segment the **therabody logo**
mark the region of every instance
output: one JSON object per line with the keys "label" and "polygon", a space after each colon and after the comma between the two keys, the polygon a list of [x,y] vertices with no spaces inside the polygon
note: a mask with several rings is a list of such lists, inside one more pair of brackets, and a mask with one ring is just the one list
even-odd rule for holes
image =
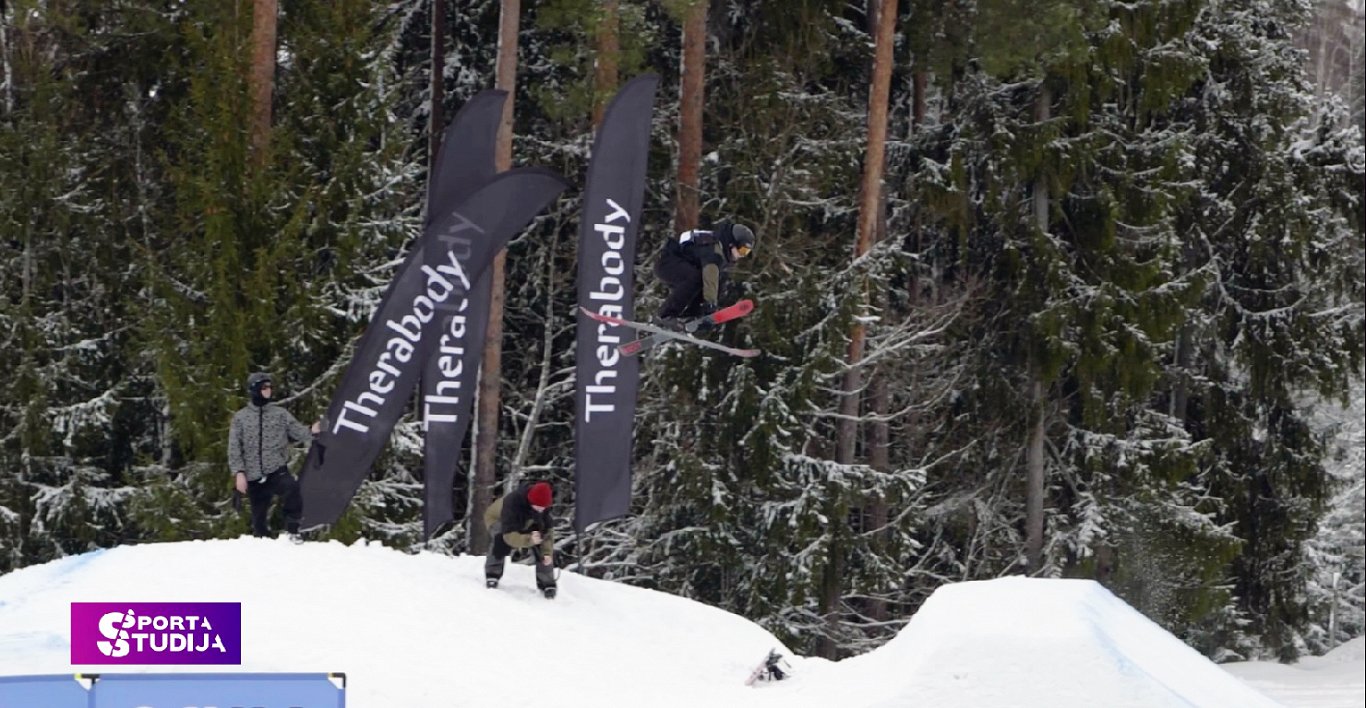
{"label": "therabody logo", "polygon": [[71,664],[219,664],[241,665],[241,603],[71,603]]}

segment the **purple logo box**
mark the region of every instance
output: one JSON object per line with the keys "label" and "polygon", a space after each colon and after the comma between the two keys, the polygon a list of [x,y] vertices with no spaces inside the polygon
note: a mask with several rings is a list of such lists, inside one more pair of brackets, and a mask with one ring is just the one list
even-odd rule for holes
{"label": "purple logo box", "polygon": [[72,602],[71,607],[71,664],[136,665],[241,665],[241,603],[92,603]]}

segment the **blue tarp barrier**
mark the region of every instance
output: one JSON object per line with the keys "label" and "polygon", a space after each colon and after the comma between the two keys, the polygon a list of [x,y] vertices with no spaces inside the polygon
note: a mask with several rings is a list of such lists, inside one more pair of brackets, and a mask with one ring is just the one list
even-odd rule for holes
{"label": "blue tarp barrier", "polygon": [[88,688],[75,678],[74,674],[58,675],[12,676],[0,676],[0,708],[88,708],[90,699]]}
{"label": "blue tarp barrier", "polygon": [[[183,708],[187,706],[248,706],[252,708],[345,708],[345,678],[343,674],[305,673],[165,673],[151,674],[125,673],[121,674],[91,674],[0,677],[0,708]],[[78,678],[85,678],[91,682],[88,689]]]}

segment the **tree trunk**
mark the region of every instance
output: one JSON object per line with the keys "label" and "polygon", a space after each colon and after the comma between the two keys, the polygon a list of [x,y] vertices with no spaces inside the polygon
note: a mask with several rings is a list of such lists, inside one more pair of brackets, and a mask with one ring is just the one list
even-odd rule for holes
{"label": "tree trunk", "polygon": [[617,89],[619,74],[619,35],[618,0],[602,0],[601,14],[595,37],[597,51],[594,64],[594,95],[592,120],[595,128],[601,124],[607,105]]}
{"label": "tree trunk", "polygon": [[1169,406],[1169,415],[1180,421],[1184,427],[1188,417],[1187,409],[1189,396],[1189,384],[1191,367],[1193,330],[1187,322],[1182,325],[1177,334],[1175,343],[1174,362],[1175,374]]}
{"label": "tree trunk", "polygon": [[[1043,566],[1045,473],[1044,468],[1045,417],[1044,388],[1039,372],[1035,370],[1031,374],[1030,390],[1031,412],[1031,425],[1027,450],[1026,529],[1026,557],[1028,574],[1039,573]],[[1036,223],[1039,229],[1046,232],[1049,227],[1049,199],[1046,181],[1040,175],[1033,187],[1033,199]],[[1036,120],[1041,123],[1050,119],[1051,92],[1045,84],[1041,90],[1036,102]]]}
{"label": "tree trunk", "polygon": [[444,0],[431,0],[432,7],[431,18],[430,57],[431,67],[430,84],[428,182],[429,204],[431,191],[435,185],[436,168],[445,126],[443,105],[444,101],[444,39],[446,32],[446,16]]}
{"label": "tree trunk", "polygon": [[[886,418],[889,408],[889,394],[887,378],[884,374],[875,372],[870,385],[870,408],[876,419],[871,425],[869,445],[869,464],[875,471],[891,472],[890,451],[890,435],[889,424]],[[870,528],[875,531],[874,542],[881,556],[889,534],[884,529],[888,521],[888,505],[885,498],[877,497],[869,501],[868,514]],[[874,622],[885,622],[888,618],[887,601],[879,597],[875,597],[868,602],[867,614]],[[878,592],[885,590],[879,587]]]}
{"label": "tree trunk", "polygon": [[[600,127],[606,108],[617,88],[619,58],[618,19],[618,0],[602,0],[601,13],[595,33],[596,53],[594,64],[594,85],[592,119],[595,128]],[[543,356],[538,384],[530,413],[510,469],[513,477],[519,477],[528,457],[540,415],[550,394],[551,371],[555,356],[554,339],[555,326],[553,294],[558,290],[554,259],[547,259],[546,327],[543,333]],[[552,242],[551,253],[557,250]]]}
{"label": "tree trunk", "polygon": [[[424,216],[429,219],[433,191],[436,185],[441,145],[444,134],[444,38],[446,31],[446,17],[444,0],[431,0],[431,15],[429,53],[430,65],[429,88],[430,92],[429,111],[429,131],[427,189],[427,198],[425,202]],[[423,386],[414,387],[415,410],[423,410]]]}
{"label": "tree trunk", "polygon": [[[917,68],[913,71],[911,90],[912,95],[910,137],[914,137],[916,130],[924,123],[926,108],[927,71]],[[913,212],[909,247],[912,254],[921,254],[924,246],[923,210],[917,207]],[[912,279],[909,289],[910,301],[913,308],[919,301],[921,284],[916,279],[916,271],[912,270]],[[931,272],[937,274],[930,284],[937,292],[940,286],[937,275],[940,270],[937,266],[931,265]]]}
{"label": "tree trunk", "polygon": [[1038,573],[1043,568],[1044,498],[1044,436],[1045,430],[1043,396],[1043,386],[1036,372],[1030,382],[1031,422],[1027,452],[1026,529],[1026,551],[1027,573],[1031,575]]}
{"label": "tree trunk", "polygon": [[[878,23],[876,35],[872,85],[869,94],[867,151],[860,190],[860,211],[854,256],[857,260],[869,251],[879,228],[881,186],[885,165],[885,148],[892,63],[893,35],[897,4],[896,0],[882,0],[877,15],[885,20]],[[836,461],[841,464],[852,464],[855,458],[862,383],[860,365],[865,347],[866,331],[862,321],[856,321],[851,330],[847,358],[847,368],[843,381],[836,441]],[[833,659],[837,651],[834,641],[843,572],[843,550],[838,530],[842,517],[831,515],[830,520],[836,530],[827,567],[826,582],[820,604],[827,628],[818,648],[819,655]],[[862,289],[863,311],[868,305],[868,292],[866,286]]]}
{"label": "tree trunk", "polygon": [[[555,331],[554,296],[557,290],[557,282],[555,269],[556,263],[555,258],[547,258],[546,325],[543,334],[543,353],[540,373],[535,396],[517,451],[510,466],[510,472],[514,478],[519,478],[528,457],[539,419],[550,393],[550,383],[552,366],[555,358],[554,335]],[[555,252],[555,243],[551,243],[551,253]]]}
{"label": "tree trunk", "polygon": [[[861,258],[869,251],[879,229],[880,204],[882,193],[881,185],[884,171],[888,105],[890,88],[893,20],[879,26],[876,39],[873,78],[869,99],[867,150],[860,190],[860,210],[854,259]],[[836,446],[837,461],[845,465],[853,462],[857,434],[861,376],[858,365],[862,358],[866,335],[864,324],[857,320],[851,330],[847,358],[848,368],[844,377]],[[880,17],[895,18],[897,0],[881,0]],[[866,286],[863,290],[864,310],[869,302]]]}
{"label": "tree trunk", "polygon": [[[490,309],[477,392],[477,407],[475,452],[470,521],[470,547],[474,553],[488,547],[489,537],[482,523],[483,514],[492,501],[492,492],[496,479],[496,460],[501,400],[501,363],[506,249],[499,251],[490,266],[491,280]],[[496,88],[507,91],[509,96],[505,103],[498,133],[495,154],[495,168],[498,173],[511,168],[512,126],[518,43],[520,0],[502,0],[496,68]]]}
{"label": "tree trunk", "polygon": [[248,80],[251,113],[250,118],[249,141],[252,164],[257,167],[267,164],[269,160],[268,150],[272,115],[273,80],[275,69],[277,14],[277,0],[254,0],[252,33],[251,38],[252,54]]}
{"label": "tree trunk", "polygon": [[[1181,421],[1183,428],[1188,418],[1188,405],[1190,376],[1194,345],[1193,340],[1195,333],[1190,323],[1186,320],[1178,330],[1174,347],[1174,378],[1169,407],[1169,415]],[[1182,273],[1189,273],[1195,268],[1198,255],[1193,244],[1188,242],[1182,245]]]}
{"label": "tree trunk", "polygon": [[688,10],[683,29],[683,47],[678,141],[679,147],[678,181],[674,229],[677,233],[695,228],[699,225],[700,165],[701,161],[707,13],[708,5],[706,0],[695,0]]}
{"label": "tree trunk", "polygon": [[7,28],[9,24],[8,13],[4,0],[0,0],[0,84],[3,88],[4,94],[3,99],[4,115],[9,116],[13,111],[13,71],[10,61],[10,47]]}
{"label": "tree trunk", "polygon": [[926,93],[928,81],[928,72],[923,69],[916,69],[913,74],[912,125],[918,127],[924,123],[926,112]]}

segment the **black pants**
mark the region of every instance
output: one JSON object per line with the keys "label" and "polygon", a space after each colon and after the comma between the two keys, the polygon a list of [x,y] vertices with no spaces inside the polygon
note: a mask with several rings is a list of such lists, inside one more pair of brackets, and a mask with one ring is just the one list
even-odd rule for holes
{"label": "black pants", "polygon": [[273,498],[277,496],[283,497],[283,512],[287,533],[297,533],[302,515],[302,498],[297,479],[284,467],[283,466],[260,480],[248,483],[248,494],[250,502],[253,536],[260,537],[269,537],[268,518]]}
{"label": "black pants", "polygon": [[[683,257],[676,254],[671,250],[666,250],[661,256],[654,269],[654,275],[670,287],[670,293],[656,314],[661,318],[690,318],[699,316],[703,298],[702,269]],[[723,268],[719,275],[718,290],[725,288],[727,276]]]}
{"label": "black pants", "polygon": [[[491,579],[498,579],[502,576],[506,557],[511,554],[513,548],[504,541],[499,525],[495,524],[489,531],[491,536],[491,546],[485,562],[485,577]],[[544,565],[542,555],[539,547],[532,548],[535,567],[536,584],[539,589],[552,588],[556,586],[553,565]]]}

